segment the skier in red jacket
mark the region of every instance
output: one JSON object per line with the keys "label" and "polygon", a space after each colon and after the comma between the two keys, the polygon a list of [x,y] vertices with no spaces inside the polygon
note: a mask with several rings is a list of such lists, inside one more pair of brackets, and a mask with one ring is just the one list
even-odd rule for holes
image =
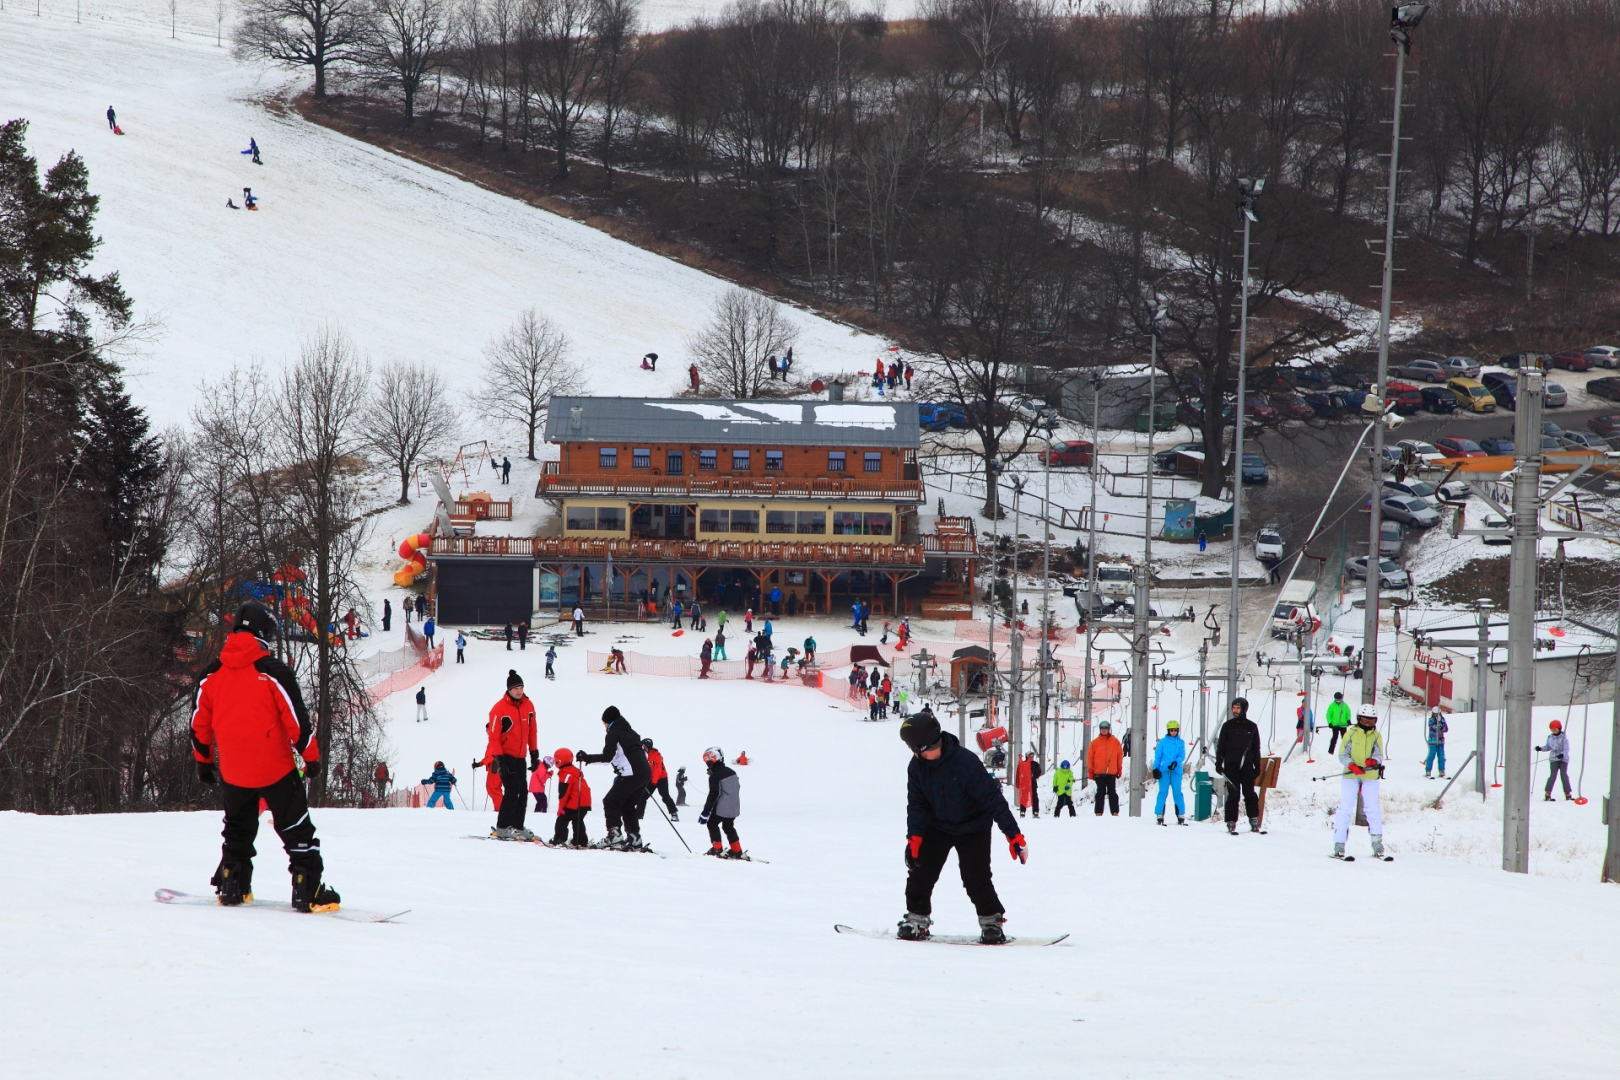
{"label": "skier in red jacket", "polygon": [[650,787],[662,800],[666,807],[671,821],[678,821],[678,809],[669,792],[668,773],[661,753],[654,746],[652,740],[643,738],[642,742],[651,772]]}
{"label": "skier in red jacket", "polygon": [[565,846],[571,826],[572,832],[572,846],[576,848],[589,847],[584,821],[592,806],[591,792],[580,770],[573,764],[574,758],[573,752],[565,747],[556,751],[553,758],[558,768],[558,791],[556,824],[550,847]]}
{"label": "skier in red jacket", "polygon": [[323,863],[309,811],[303,779],[319,768],[319,753],[314,730],[293,671],[268,649],[279,628],[272,612],[254,601],[242,606],[218,660],[205,671],[198,683],[196,705],[191,724],[194,755],[202,783],[212,785],[217,770],[223,785],[224,819],[222,859],[212,881],[221,905],[236,906],[252,900],[252,862],[261,801],[271,810],[275,828],[287,852],[293,888],[292,904],[300,912],[338,910],[340,895],[322,882]]}
{"label": "skier in red jacket", "polygon": [[491,834],[500,839],[534,841],[535,835],[524,827],[527,805],[527,785],[523,758],[526,749],[529,758],[528,772],[537,769],[540,761],[537,746],[536,716],[533,702],[525,696],[523,680],[515,670],[509,670],[506,692],[491,709],[489,715],[489,739],[482,765],[502,778],[504,792],[499,805],[497,823]]}

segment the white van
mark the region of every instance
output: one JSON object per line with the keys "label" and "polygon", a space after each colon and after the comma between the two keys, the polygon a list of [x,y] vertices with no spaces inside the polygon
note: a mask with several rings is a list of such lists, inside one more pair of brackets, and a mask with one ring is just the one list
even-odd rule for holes
{"label": "white van", "polygon": [[1121,562],[1097,563],[1096,570],[1096,588],[1101,595],[1115,601],[1131,597],[1134,591],[1134,567],[1129,563]]}
{"label": "white van", "polygon": [[1282,590],[1273,614],[1271,630],[1274,637],[1288,637],[1302,626],[1311,627],[1315,618],[1311,605],[1317,592],[1315,581],[1293,580]]}

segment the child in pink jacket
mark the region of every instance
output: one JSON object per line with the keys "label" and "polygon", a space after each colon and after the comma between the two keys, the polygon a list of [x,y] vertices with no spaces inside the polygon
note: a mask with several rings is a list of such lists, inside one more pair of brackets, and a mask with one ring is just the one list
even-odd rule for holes
{"label": "child in pink jacket", "polygon": [[547,808],[546,786],[551,774],[554,763],[554,757],[546,756],[532,773],[528,788],[535,800],[535,812],[544,813]]}

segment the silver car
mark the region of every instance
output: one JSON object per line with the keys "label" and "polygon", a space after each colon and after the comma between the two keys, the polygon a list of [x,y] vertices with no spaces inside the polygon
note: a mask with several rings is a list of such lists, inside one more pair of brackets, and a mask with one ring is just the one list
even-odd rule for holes
{"label": "silver car", "polygon": [[1591,433],[1572,430],[1565,430],[1560,439],[1564,449],[1575,450],[1589,450],[1605,452],[1609,449],[1606,441]]}
{"label": "silver car", "polygon": [[1386,497],[1382,502],[1383,516],[1421,528],[1430,528],[1439,524],[1439,513],[1423,499],[1413,496],[1400,495]]}
{"label": "silver car", "polygon": [[1612,369],[1620,366],[1620,347],[1608,346],[1593,346],[1584,350],[1584,355],[1593,368],[1599,366]]}
{"label": "silver car", "polygon": [[1387,520],[1381,520],[1380,525],[1379,556],[1400,556],[1404,537],[1404,527],[1398,522]]}
{"label": "silver car", "polygon": [[1548,407],[1562,407],[1568,404],[1568,394],[1565,388],[1558,384],[1546,383],[1544,390],[1544,405]]}
{"label": "silver car", "polygon": [[1447,373],[1447,377],[1464,377],[1477,380],[1480,376],[1481,368],[1478,363],[1466,357],[1452,356],[1444,359],[1440,364]]}
{"label": "silver car", "polygon": [[[1407,572],[1392,560],[1382,558],[1379,562],[1380,588],[1403,590],[1411,587],[1411,581]],[[1366,580],[1368,573],[1368,557],[1362,556],[1346,561],[1346,570],[1350,577]]]}

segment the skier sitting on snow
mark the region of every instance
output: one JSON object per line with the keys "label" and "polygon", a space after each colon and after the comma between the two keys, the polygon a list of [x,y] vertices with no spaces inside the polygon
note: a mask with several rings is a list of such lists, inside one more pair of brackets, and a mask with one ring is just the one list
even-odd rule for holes
{"label": "skier sitting on snow", "polygon": [[[734,822],[740,811],[740,780],[734,770],[725,764],[724,752],[718,747],[711,747],[704,752],[703,758],[709,774],[709,793],[698,821],[707,826],[712,845],[706,855],[737,859],[744,857]],[[729,842],[729,850],[723,850],[721,839],[722,827]]]}
{"label": "skier sitting on snow", "polygon": [[432,809],[441,799],[446,809],[454,810],[451,798],[452,786],[457,783],[456,777],[446,768],[443,761],[437,761],[431,776],[420,781],[423,786],[432,785],[433,791],[428,798],[427,807]]}
{"label": "skier sitting on snow", "polygon": [[244,197],[244,208],[248,210],[257,210],[257,198],[251,194],[251,188],[243,187]]}
{"label": "skier sitting on snow", "polygon": [[1155,812],[1158,824],[1164,826],[1164,814],[1167,794],[1173,793],[1178,825],[1186,825],[1184,800],[1181,783],[1186,754],[1185,744],[1179,735],[1179,721],[1171,720],[1166,724],[1166,735],[1156,744],[1151,774],[1159,781]]}
{"label": "skier sitting on snow", "polygon": [[936,719],[926,711],[902,723],[899,734],[915,755],[909,764],[907,780],[906,911],[896,935],[905,940],[926,940],[931,926],[932,891],[950,851],[955,849],[963,884],[977,911],[983,944],[1005,943],[1003,907],[991,881],[990,852],[992,824],[999,826],[1008,839],[1012,858],[1027,863],[1027,844],[1005,800],[1000,785],[972,752],[962,747],[955,737],[942,731]]}
{"label": "skier sitting on snow", "polygon": [[340,895],[322,883],[323,863],[308,805],[303,778],[319,770],[319,747],[295,676],[288,666],[269,652],[268,643],[278,632],[277,620],[264,606],[251,601],[243,605],[217,661],[206,670],[199,681],[190,735],[200,780],[208,785],[214,784],[216,767],[223,785],[224,829],[221,861],[212,880],[221,904],[234,907],[252,899],[252,865],[261,798],[272,812],[274,825],[288,854],[294,909],[303,912],[337,910]]}
{"label": "skier sitting on snow", "polygon": [[1382,820],[1378,796],[1382,771],[1381,764],[1385,754],[1381,736],[1376,729],[1377,713],[1371,706],[1363,706],[1358,715],[1356,725],[1347,731],[1338,756],[1346,771],[1341,781],[1341,801],[1335,818],[1333,858],[1346,859],[1345,850],[1350,825],[1355,815],[1356,803],[1359,793],[1368,825],[1373,853],[1376,858],[1383,858]]}
{"label": "skier sitting on snow", "polygon": [[488,742],[481,764],[502,781],[502,797],[498,805],[497,824],[490,834],[498,839],[532,841],[535,835],[524,827],[527,807],[524,751],[528,751],[530,772],[539,766],[536,727],[536,714],[533,702],[525,696],[523,680],[515,670],[509,670],[505,692],[489,711]]}
{"label": "skier sitting on snow", "polygon": [[584,820],[592,806],[591,793],[580,770],[574,764],[573,751],[561,747],[552,757],[558,768],[558,781],[557,818],[551,846],[562,846],[567,839],[570,825],[572,829],[572,846],[579,848],[587,847],[589,843],[584,824]]}
{"label": "skier sitting on snow", "polygon": [[636,850],[644,849],[638,824],[648,795],[651,771],[639,737],[615,706],[609,705],[601,717],[605,732],[604,749],[599,755],[576,751],[574,758],[580,763],[608,762],[612,764],[616,777],[602,804],[609,833],[600,846]]}

